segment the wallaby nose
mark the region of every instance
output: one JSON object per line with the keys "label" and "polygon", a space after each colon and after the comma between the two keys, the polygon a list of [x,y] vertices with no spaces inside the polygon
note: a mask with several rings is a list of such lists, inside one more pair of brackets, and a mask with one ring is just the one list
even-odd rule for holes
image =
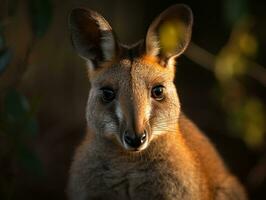
{"label": "wallaby nose", "polygon": [[124,142],[130,147],[136,149],[140,147],[140,146],[144,144],[147,139],[147,134],[145,130],[143,133],[139,134],[131,134],[127,131],[125,131],[124,136]]}

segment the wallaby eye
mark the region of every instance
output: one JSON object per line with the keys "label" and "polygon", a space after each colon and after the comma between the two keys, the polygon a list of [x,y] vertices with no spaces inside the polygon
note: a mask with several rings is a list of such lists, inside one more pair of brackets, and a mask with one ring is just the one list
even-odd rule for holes
{"label": "wallaby eye", "polygon": [[165,87],[161,85],[156,85],[158,86],[153,87],[151,92],[151,96],[156,100],[159,101],[163,99],[164,99],[164,93]]}
{"label": "wallaby eye", "polygon": [[101,88],[102,93],[102,97],[103,101],[108,103],[114,100],[115,96],[115,92],[112,88],[104,87],[105,88]]}

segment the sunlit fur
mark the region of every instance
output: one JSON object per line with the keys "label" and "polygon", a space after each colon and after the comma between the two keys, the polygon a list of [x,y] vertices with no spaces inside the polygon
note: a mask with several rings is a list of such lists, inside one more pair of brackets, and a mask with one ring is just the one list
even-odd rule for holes
{"label": "sunlit fur", "polygon": [[[183,5],[175,5],[166,10],[151,27],[148,32],[155,33],[156,25],[160,26],[160,21],[172,17],[176,20],[183,20],[187,26],[188,35],[176,49],[168,60],[161,54],[153,55],[161,50],[153,45],[149,45],[148,52],[144,42],[131,47],[119,45],[115,57],[111,60],[102,59],[98,66],[89,67],[89,77],[91,85],[86,111],[87,125],[88,130],[85,137],[77,149],[71,167],[68,188],[68,195],[71,200],[175,200],[245,200],[246,196],[244,190],[237,180],[228,170],[212,144],[196,126],[182,114],[176,88],[174,84],[175,69],[174,58],[184,51],[189,42],[192,16],[190,9]],[[123,137],[125,130],[130,130],[135,134],[142,133],[145,129],[148,133],[146,142],[137,149],[132,149],[124,142]],[[108,103],[103,101],[101,87],[113,88],[116,94],[114,100]],[[164,99],[158,101],[151,96],[151,89],[158,85],[164,85]],[[76,48],[80,54],[87,56],[88,60],[93,58],[94,53],[99,51],[84,53],[84,49],[89,49],[86,43],[76,42]],[[73,30],[85,27],[86,21],[73,19]],[[87,33],[87,29],[83,29],[73,36],[80,37],[91,36],[95,31]],[[90,15],[90,11],[84,15],[87,11],[78,9],[72,17],[80,19],[79,12],[84,16]],[[102,36],[96,31],[96,38]],[[92,41],[75,39],[74,41]],[[81,26],[74,23],[85,23]],[[101,49],[105,46],[96,45]],[[96,62],[90,62],[91,66]],[[180,15],[176,15],[179,11]]]}
{"label": "sunlit fur", "polygon": [[[212,199],[245,199],[244,193],[235,178],[230,175],[214,149],[207,138],[203,136],[195,126],[180,113],[180,104],[173,81],[174,77],[173,67],[165,68],[144,58],[137,58],[132,61],[124,60],[90,74],[91,86],[87,110],[88,134],[78,149],[71,169],[70,186],[70,196],[74,199],[92,199],[100,197],[104,199],[182,199],[196,200],[201,199],[207,200]],[[121,139],[124,128],[132,125],[130,120],[134,120],[140,130],[144,127],[149,127],[149,140],[144,149],[138,152],[127,151]],[[109,105],[101,104],[101,94],[99,89],[106,85],[111,86],[117,90],[117,98]],[[157,102],[151,98],[150,91],[151,87],[159,83],[166,87],[165,99],[161,102]],[[116,111],[117,105],[121,106],[122,122]],[[136,115],[132,114],[132,107]]]}
{"label": "sunlit fur", "polygon": [[[119,62],[96,72],[91,72],[91,89],[88,101],[87,114],[87,119],[89,128],[93,129],[96,134],[100,137],[116,138],[118,144],[119,142],[124,148],[125,146],[122,139],[122,135],[125,130],[130,129],[138,133],[143,132],[144,128],[148,133],[148,141],[145,147],[147,147],[149,142],[155,137],[165,132],[162,128],[162,124],[165,120],[174,119],[174,123],[168,123],[168,129],[175,129],[176,124],[179,113],[179,102],[173,81],[174,77],[174,68],[169,67],[167,68],[161,66],[146,59],[137,58],[132,61],[124,59]],[[106,105],[101,100],[101,88],[107,86],[113,88],[116,92],[116,97],[114,101]],[[159,102],[151,97],[151,89],[157,85],[163,85],[165,88],[165,96],[163,100]]]}

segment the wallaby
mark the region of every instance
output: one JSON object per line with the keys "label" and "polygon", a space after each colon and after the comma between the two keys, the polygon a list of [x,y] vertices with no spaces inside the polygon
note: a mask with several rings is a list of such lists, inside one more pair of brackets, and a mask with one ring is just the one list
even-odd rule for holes
{"label": "wallaby", "polygon": [[75,200],[88,200],[92,199],[103,200],[201,200],[247,200],[244,190],[238,181],[228,170],[212,144],[196,126],[181,113],[179,98],[174,84],[175,68],[175,59],[183,53],[190,42],[193,19],[192,11],[187,5],[179,4],[170,7],[159,15],[149,27],[145,40],[131,46],[122,45],[118,41],[110,25],[101,15],[94,11],[81,8],[73,9],[70,15],[69,22],[73,46],[81,57],[87,61],[89,78],[91,86],[88,99],[86,114],[88,131],[81,145],[77,148],[71,168],[67,192],[70,199]]}

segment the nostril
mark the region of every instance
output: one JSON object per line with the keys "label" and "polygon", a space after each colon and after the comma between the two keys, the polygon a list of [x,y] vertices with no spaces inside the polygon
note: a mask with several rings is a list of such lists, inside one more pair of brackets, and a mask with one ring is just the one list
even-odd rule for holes
{"label": "nostril", "polygon": [[142,145],[146,140],[147,136],[146,131],[141,135],[140,140]]}
{"label": "nostril", "polygon": [[131,146],[133,142],[133,139],[129,136],[128,132],[125,132],[124,136],[124,140],[127,144]]}

